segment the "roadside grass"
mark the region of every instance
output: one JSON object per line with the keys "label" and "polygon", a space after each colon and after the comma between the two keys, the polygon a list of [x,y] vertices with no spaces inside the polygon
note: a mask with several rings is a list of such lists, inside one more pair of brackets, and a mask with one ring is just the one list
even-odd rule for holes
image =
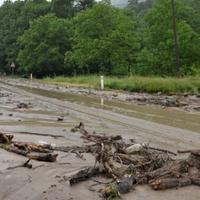
{"label": "roadside grass", "polygon": [[[136,76],[117,78],[119,77],[107,77],[105,76],[104,80],[105,84],[105,88],[108,89],[121,90],[133,92],[140,92],[155,93],[159,92],[166,93],[184,93],[199,94],[200,92],[200,77],[186,77],[180,78],[168,77],[164,78],[160,77],[144,77]],[[49,78],[49,77],[42,79],[42,82],[50,83],[54,84],[69,85],[86,87],[95,88],[97,89],[100,88],[100,78],[101,77],[93,75],[89,76],[65,77],[61,76],[53,78]]]}

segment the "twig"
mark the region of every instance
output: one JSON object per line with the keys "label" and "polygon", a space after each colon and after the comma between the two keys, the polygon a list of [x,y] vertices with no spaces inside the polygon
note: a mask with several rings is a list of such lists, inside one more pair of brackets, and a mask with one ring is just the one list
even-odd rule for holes
{"label": "twig", "polygon": [[144,148],[153,150],[160,151],[166,153],[171,154],[175,156],[177,155],[177,154],[171,151],[163,149],[153,147],[147,146],[144,147]]}
{"label": "twig", "polygon": [[200,151],[200,150],[178,150],[177,153],[188,153]]}
{"label": "twig", "polygon": [[7,170],[10,170],[21,167],[25,167],[29,169],[33,168],[32,167],[32,166],[33,165],[28,163],[32,160],[30,159],[29,159],[23,164],[11,167],[8,167]]}
{"label": "twig", "polygon": [[[112,181],[114,180],[108,182],[104,182],[93,179],[90,179],[93,181],[99,184],[105,184],[106,185],[114,182],[116,181]],[[92,186],[94,186],[93,184]]]}

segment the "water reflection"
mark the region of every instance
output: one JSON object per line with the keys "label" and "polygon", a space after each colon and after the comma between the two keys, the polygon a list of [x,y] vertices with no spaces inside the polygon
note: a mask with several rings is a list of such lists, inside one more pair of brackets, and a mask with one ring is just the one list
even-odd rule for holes
{"label": "water reflection", "polygon": [[105,98],[101,97],[101,102],[100,103],[102,107],[104,104],[104,99]]}

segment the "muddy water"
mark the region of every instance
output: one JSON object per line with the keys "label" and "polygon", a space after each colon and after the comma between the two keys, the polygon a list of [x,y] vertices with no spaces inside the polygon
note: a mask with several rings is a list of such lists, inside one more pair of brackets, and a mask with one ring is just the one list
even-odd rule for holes
{"label": "muddy water", "polygon": [[143,105],[136,105],[118,101],[112,101],[101,98],[88,97],[84,95],[74,94],[59,92],[51,91],[35,88],[26,87],[22,86],[16,86],[26,91],[43,96],[60,100],[64,101],[75,102],[83,105],[101,109],[106,110],[110,110],[116,113],[118,113],[133,117],[139,118],[154,122],[171,126],[190,130],[200,132],[200,115],[172,109],[164,109],[160,107],[155,106]]}

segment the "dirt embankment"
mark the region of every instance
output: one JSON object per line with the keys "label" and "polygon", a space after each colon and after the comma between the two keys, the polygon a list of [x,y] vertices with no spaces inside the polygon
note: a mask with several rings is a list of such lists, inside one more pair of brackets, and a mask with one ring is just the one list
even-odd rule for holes
{"label": "dirt embankment", "polygon": [[155,105],[160,106],[163,108],[173,108],[186,111],[188,112],[192,112],[199,113],[200,111],[200,94],[198,95],[182,94],[176,94],[172,93],[167,95],[166,94],[158,93],[154,94],[142,93],[131,92],[113,91],[104,91],[88,88],[76,87],[72,86],[72,87],[68,85],[64,86],[53,84],[49,84],[43,83],[36,81],[37,80],[32,81],[25,79],[20,79],[16,80],[10,79],[3,80],[7,83],[23,86],[47,90],[52,91],[66,92],[68,93],[77,94],[94,97],[103,98],[105,99],[103,100],[109,100],[122,101],[132,103],[139,105]]}

